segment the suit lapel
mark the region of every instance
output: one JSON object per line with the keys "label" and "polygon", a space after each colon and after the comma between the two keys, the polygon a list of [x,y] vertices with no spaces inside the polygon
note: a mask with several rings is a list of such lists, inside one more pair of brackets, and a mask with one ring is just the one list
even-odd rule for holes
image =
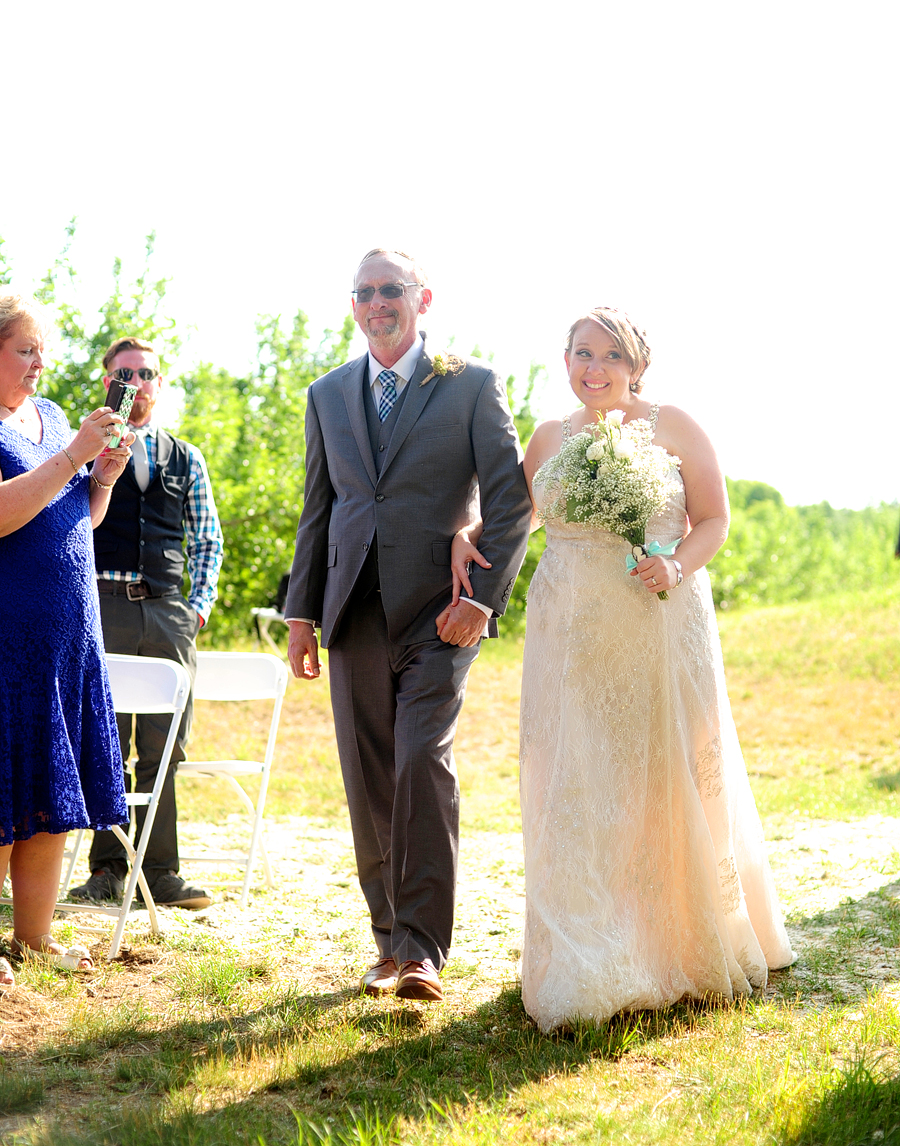
{"label": "suit lapel", "polygon": [[358,446],[359,453],[374,489],[377,482],[377,478],[367,424],[364,402],[368,397],[368,354],[348,365],[342,379],[342,391],[350,425]]}
{"label": "suit lapel", "polygon": [[431,359],[426,349],[421,356],[413,376],[407,384],[408,391],[397,419],[380,476],[385,474],[434,391],[438,381],[437,377],[432,377],[423,387],[422,382],[432,371]]}

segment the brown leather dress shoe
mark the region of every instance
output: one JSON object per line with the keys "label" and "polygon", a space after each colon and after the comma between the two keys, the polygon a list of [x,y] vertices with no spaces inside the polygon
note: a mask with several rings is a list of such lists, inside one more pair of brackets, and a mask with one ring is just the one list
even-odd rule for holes
{"label": "brown leather dress shoe", "polygon": [[393,957],[387,957],[379,960],[361,976],[361,989],[363,993],[376,997],[393,991],[397,983],[398,969]]}
{"label": "brown leather dress shoe", "polygon": [[418,961],[411,960],[402,962],[397,982],[396,993],[399,998],[429,1001],[443,1001],[443,993],[442,986],[436,970],[430,960]]}

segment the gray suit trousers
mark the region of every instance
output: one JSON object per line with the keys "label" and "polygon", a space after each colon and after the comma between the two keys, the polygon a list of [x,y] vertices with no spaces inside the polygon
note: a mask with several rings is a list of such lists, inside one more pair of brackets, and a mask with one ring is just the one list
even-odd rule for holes
{"label": "gray suit trousers", "polygon": [[391,643],[379,591],[366,594],[354,594],[329,653],[331,694],[341,765],[351,818],[360,883],[369,907],[374,937],[381,957],[392,956],[397,961],[430,959],[439,971],[445,964],[452,939],[459,829],[459,786],[451,747],[465,692],[468,673],[480,647],[460,648],[436,640],[410,645]]}

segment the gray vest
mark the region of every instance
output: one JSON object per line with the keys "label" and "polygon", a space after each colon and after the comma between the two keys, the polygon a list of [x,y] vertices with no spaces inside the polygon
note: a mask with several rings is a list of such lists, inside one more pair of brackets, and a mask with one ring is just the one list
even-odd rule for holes
{"label": "gray vest", "polygon": [[384,422],[380,422],[374,400],[372,389],[368,382],[368,372],[365,378],[364,406],[366,414],[368,433],[377,475],[380,477],[385,457],[398,416],[410,387],[410,382],[405,386]]}
{"label": "gray vest", "polygon": [[[368,382],[368,372],[366,372],[364,382],[364,405],[367,422],[368,434],[377,475],[380,477],[395,425],[409,389],[409,383],[405,386],[384,422],[379,421],[371,387]],[[365,597],[379,585],[377,534],[354,586],[354,594],[360,597]]]}

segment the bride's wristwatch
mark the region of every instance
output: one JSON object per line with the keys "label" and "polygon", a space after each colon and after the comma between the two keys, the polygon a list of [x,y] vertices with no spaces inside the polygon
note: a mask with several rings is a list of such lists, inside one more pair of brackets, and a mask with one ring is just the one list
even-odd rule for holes
{"label": "bride's wristwatch", "polygon": [[676,587],[682,585],[684,579],[682,567],[681,563],[672,557],[672,562],[676,569],[677,576]]}

